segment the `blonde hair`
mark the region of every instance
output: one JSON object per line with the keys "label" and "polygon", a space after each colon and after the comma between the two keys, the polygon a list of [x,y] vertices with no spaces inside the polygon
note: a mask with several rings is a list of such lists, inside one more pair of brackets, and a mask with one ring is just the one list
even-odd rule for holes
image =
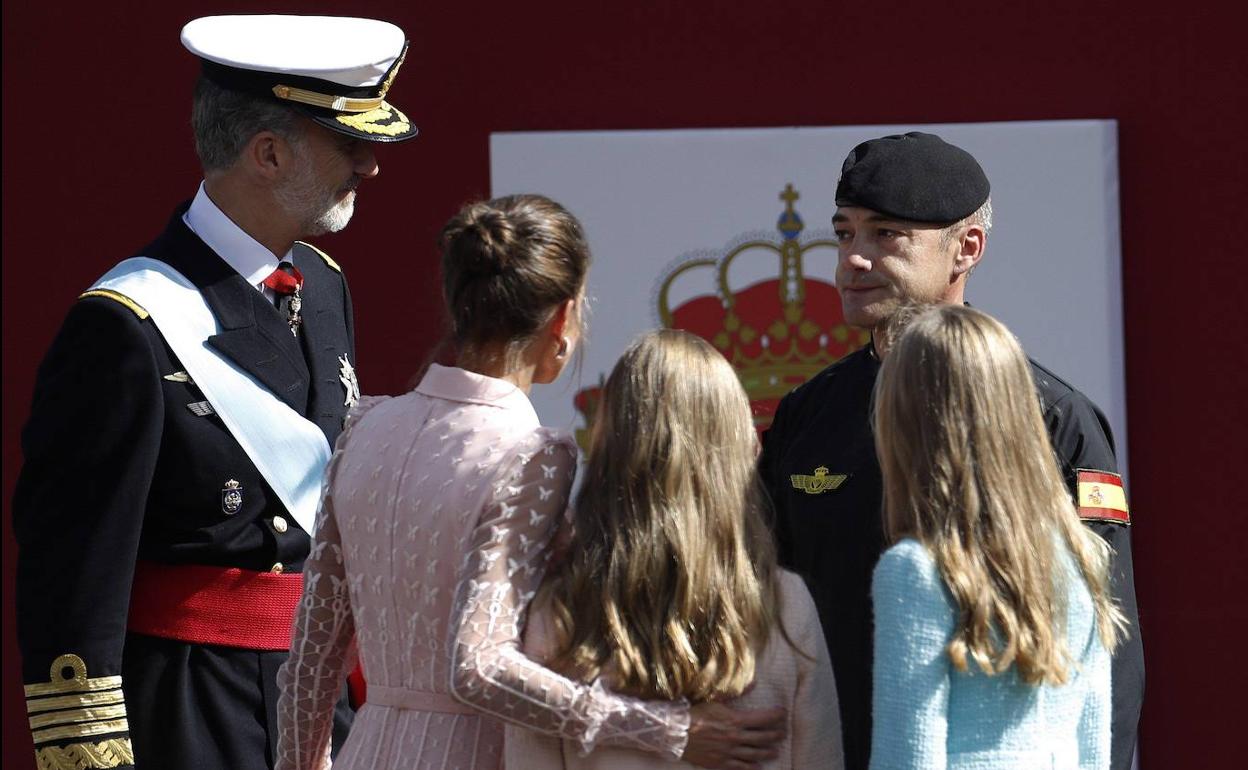
{"label": "blonde hair", "polygon": [[1024,682],[1060,684],[1067,680],[1072,659],[1064,641],[1065,583],[1056,545],[1066,544],[1092,597],[1099,637],[1112,652],[1126,623],[1108,592],[1109,546],[1080,523],[1055,461],[1027,360],[1018,342],[1000,322],[968,306],[944,305],[918,312],[909,309],[898,316],[906,329],[894,334],[876,385],[874,429],[884,480],[885,528],[890,541],[913,536],[931,553],[960,613],[947,651],[956,669],[966,671],[970,657],[985,674],[1001,673],[1014,664]]}
{"label": "blonde hair", "polygon": [[576,502],[574,535],[566,564],[542,589],[552,611],[557,651],[549,665],[583,681],[607,674],[615,691],[645,698],[709,700],[739,696],[754,678],[757,655],[777,620],[778,595],[774,547],[763,515],[765,500],[755,469],[757,439],[747,398],[732,366],[704,340],[683,331],[662,330],[644,335],[624,353],[605,384],[592,434],[584,483]]}

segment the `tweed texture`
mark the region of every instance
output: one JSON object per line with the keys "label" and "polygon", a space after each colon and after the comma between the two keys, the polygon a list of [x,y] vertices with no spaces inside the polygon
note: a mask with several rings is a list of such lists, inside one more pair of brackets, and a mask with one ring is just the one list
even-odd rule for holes
{"label": "tweed texture", "polygon": [[1061,686],[1027,686],[1014,669],[989,677],[973,667],[964,673],[954,669],[946,651],[957,617],[955,605],[929,553],[920,543],[906,538],[885,552],[874,571],[873,598],[875,611],[873,735],[870,767],[874,770],[909,768],[956,768],[960,770],[1017,769],[1108,768],[1110,755],[1110,656],[1097,635],[1092,600],[1065,547],[1055,548],[1067,594],[1066,640],[1075,663],[1068,682]]}

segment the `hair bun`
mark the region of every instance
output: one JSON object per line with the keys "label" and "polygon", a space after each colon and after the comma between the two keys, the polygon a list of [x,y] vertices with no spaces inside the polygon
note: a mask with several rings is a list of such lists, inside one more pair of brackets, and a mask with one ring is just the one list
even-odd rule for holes
{"label": "hair bun", "polygon": [[560,205],[540,195],[514,195],[466,205],[447,224],[441,233],[443,291],[457,343],[470,347],[527,340],[550,318],[559,303],[578,298],[583,290],[590,257],[581,226],[571,214]]}
{"label": "hair bun", "polygon": [[479,204],[471,207],[462,218],[462,224],[458,232],[450,233],[448,247],[470,272],[476,274],[497,275],[505,271],[512,263],[516,237],[514,225],[503,213]]}

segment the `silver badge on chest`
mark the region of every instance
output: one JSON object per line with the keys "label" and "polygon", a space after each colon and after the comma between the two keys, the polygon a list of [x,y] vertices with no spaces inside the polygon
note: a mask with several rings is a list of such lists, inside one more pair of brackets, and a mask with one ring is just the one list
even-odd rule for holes
{"label": "silver badge on chest", "polygon": [[360,396],[360,391],[356,373],[349,360],[347,355],[344,354],[337,359],[341,365],[339,375],[345,390],[344,406],[351,407],[358,403]]}
{"label": "silver badge on chest", "polygon": [[238,512],[241,508],[243,504],[242,487],[241,483],[236,480],[231,479],[226,482],[221,491],[221,503],[223,512],[228,515],[232,515]]}

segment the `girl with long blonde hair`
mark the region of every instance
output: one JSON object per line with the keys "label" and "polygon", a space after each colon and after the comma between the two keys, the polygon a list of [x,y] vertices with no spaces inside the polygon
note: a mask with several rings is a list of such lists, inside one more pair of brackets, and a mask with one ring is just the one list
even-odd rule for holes
{"label": "girl with long blonde hair", "polygon": [[[776,568],[774,547],[764,519],[766,500],[755,471],[757,438],[747,397],[731,365],[704,340],[683,331],[663,330],[644,335],[624,353],[605,384],[591,436],[585,479],[574,507],[573,532],[565,561],[547,578],[536,600],[526,633],[525,651],[573,678],[637,698],[702,702],[730,701],[747,708],[789,707],[789,736],[765,768],[841,768],[841,738],[833,674],[813,601],[799,577]],[[598,768],[650,767],[652,760],[638,752],[602,748],[585,757],[572,756],[558,740],[508,728],[506,766],[510,769],[559,767]]]}
{"label": "girl with long blonde hair", "polygon": [[884,478],[885,530],[891,543],[874,572],[875,645],[872,768],[982,767],[1108,767],[1110,739],[1110,654],[1122,635],[1123,619],[1108,589],[1109,547],[1080,522],[1054,460],[1026,356],[1003,324],[970,307],[951,305],[898,314],[905,326],[888,349],[875,390],[875,437]]}

